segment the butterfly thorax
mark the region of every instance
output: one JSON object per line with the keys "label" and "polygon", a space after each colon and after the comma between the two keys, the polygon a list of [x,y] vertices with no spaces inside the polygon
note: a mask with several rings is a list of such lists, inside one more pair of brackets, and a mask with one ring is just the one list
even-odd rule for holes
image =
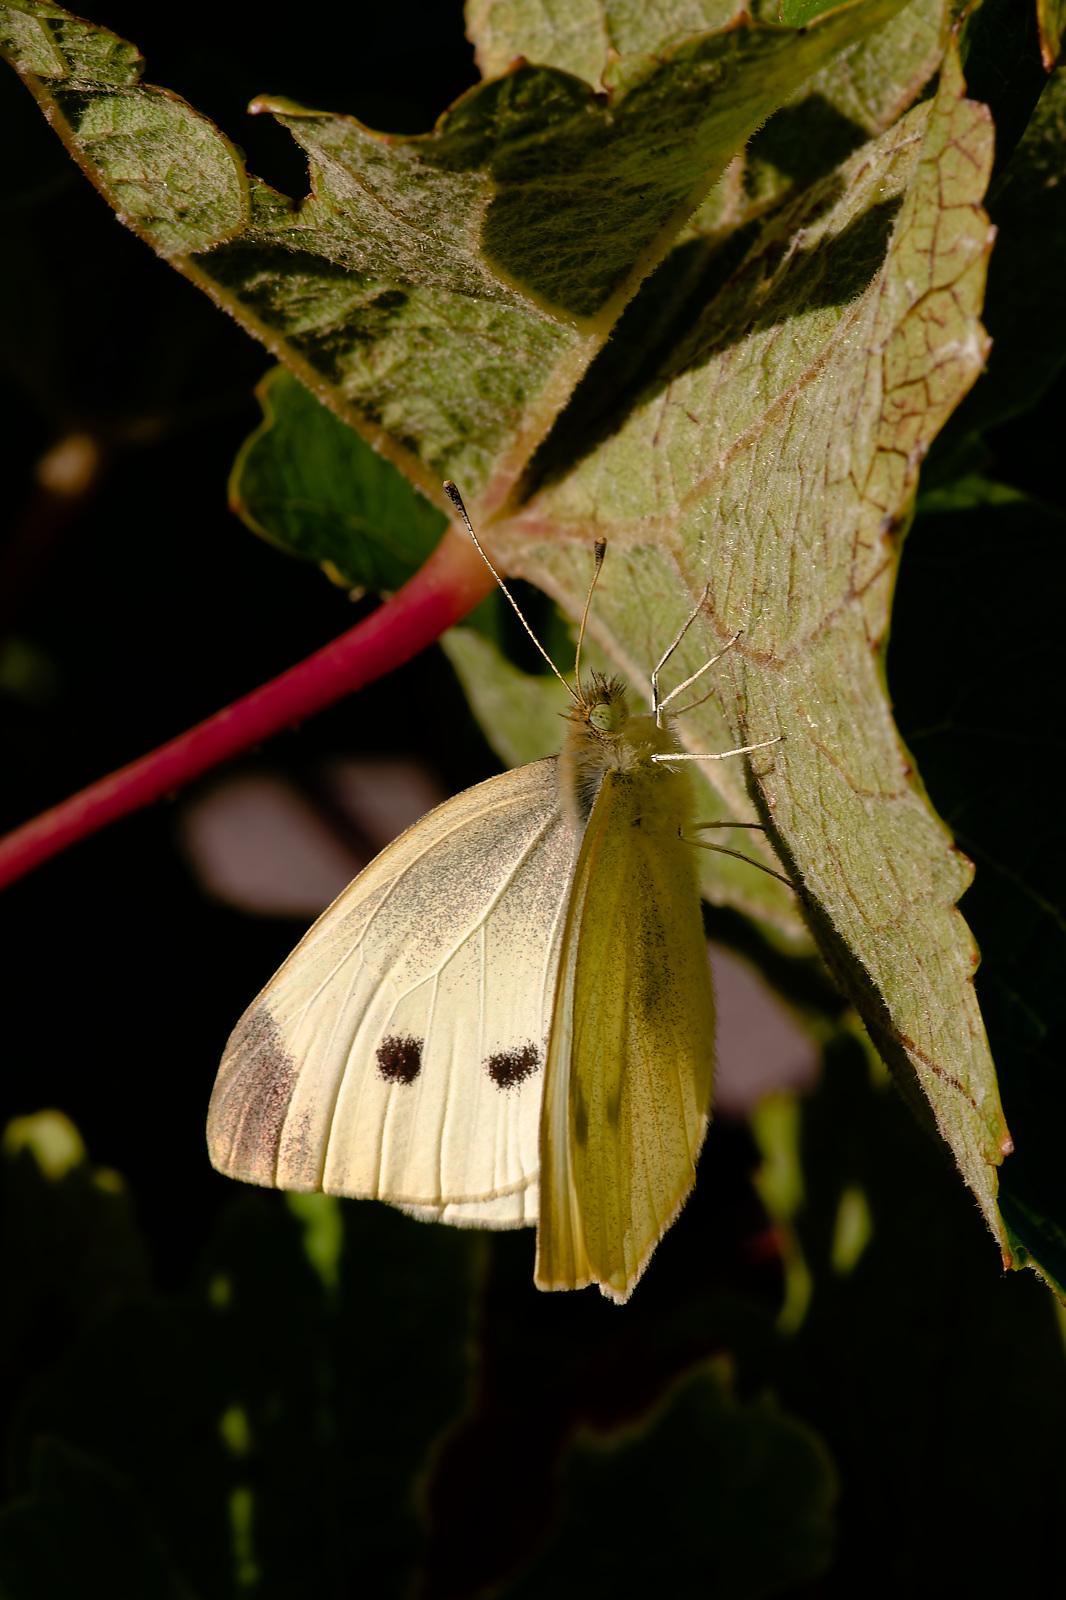
{"label": "butterfly thorax", "polygon": [[687,776],[651,759],[682,748],[670,726],[658,726],[653,715],[631,715],[624,685],[617,679],[594,674],[589,682],[581,686],[581,701],[569,711],[569,726],[560,759],[560,785],[564,801],[583,823],[588,818],[604,778],[610,772],[654,779],[673,789],[670,779],[678,779],[687,791]]}

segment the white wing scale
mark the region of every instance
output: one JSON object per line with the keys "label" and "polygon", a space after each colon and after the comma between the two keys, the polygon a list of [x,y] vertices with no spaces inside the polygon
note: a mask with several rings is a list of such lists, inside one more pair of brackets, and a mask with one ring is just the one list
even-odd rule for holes
{"label": "white wing scale", "polygon": [[387,1200],[423,1218],[477,1226],[515,1227],[537,1222],[540,1103],[562,929],[578,840],[576,827],[559,803],[554,758],[495,777],[443,804],[385,849],[321,917],[239,1022],[229,1041],[212,1099],[207,1131],[213,1164],[230,1176],[267,1185]]}

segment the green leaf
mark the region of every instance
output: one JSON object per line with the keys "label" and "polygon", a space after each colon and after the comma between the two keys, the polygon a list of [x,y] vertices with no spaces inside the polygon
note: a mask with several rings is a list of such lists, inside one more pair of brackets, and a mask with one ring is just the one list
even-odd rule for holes
{"label": "green leaf", "polygon": [[[881,132],[908,108],[939,65],[953,19],[953,0],[913,0],[870,36],[847,46],[836,59],[811,77],[798,95],[756,134],[749,149],[735,158],[728,176],[710,193],[694,225],[704,233],[728,220],[736,227],[793,188],[798,172],[816,176],[844,158],[865,133]],[[610,0],[606,5],[560,0],[476,0],[467,7],[468,34],[475,43],[478,65],[486,76],[504,72],[516,56],[571,72],[598,88],[608,66],[608,49],[622,56],[656,58],[694,34],[729,25],[738,10],[735,0]],[[774,21],[802,28],[834,8],[830,0],[805,0],[800,4],[773,9]],[[826,145],[837,152],[829,160],[818,161]]]}
{"label": "green leaf", "polygon": [[[606,0],[576,0],[470,0],[466,9],[467,31],[475,45],[477,64],[484,78],[503,74],[517,56],[579,76],[598,88],[609,61],[608,50],[620,55],[658,55],[686,38],[726,27],[739,11],[735,0]],[[796,25],[791,18],[781,18],[790,25]]]}
{"label": "green leaf", "polygon": [[[116,36],[34,0],[5,0],[7,51],[68,145],[125,221],[223,304],[434,498],[445,474],[496,506],[634,291],[746,138],[813,73],[894,15],[900,0],[859,0],[801,31],[743,23],[681,43],[662,60],[629,56],[616,63],[606,101],[580,80],[551,68],[522,67],[469,93],[428,136],[400,139],[372,135],[352,119],[260,99],[255,109],[272,109],[309,155],[313,193],[299,207],[246,174],[233,146],[204,118],[164,91],[110,76],[92,77],[95,61],[122,53]],[[24,44],[30,25],[59,55]]]}
{"label": "green leaf", "polygon": [[782,0],[781,6],[782,20],[793,26],[804,26],[812,22],[830,8],[829,0]]}
{"label": "green leaf", "polygon": [[135,47],[108,30],[87,22],[44,0],[28,4],[12,0],[0,9],[0,49],[12,59],[20,72],[73,83],[82,79],[123,89],[137,84],[144,63]]}
{"label": "green leaf", "polygon": [[959,7],[954,0],[913,0],[870,39],[852,46],[812,79],[808,92],[824,97],[837,113],[872,134],[883,131],[913,104],[940,64]]}
{"label": "green leaf", "polygon": [[[544,488],[509,526],[502,547],[512,568],[546,588],[573,614],[581,603],[588,538],[608,534],[615,542],[597,595],[596,634],[639,683],[708,584],[705,614],[719,648],[742,632],[714,675],[722,711],[703,706],[682,723],[690,749],[711,752],[784,734],[784,743],[744,764],[715,763],[709,776],[731,815],[763,821],[780,856],[805,887],[807,914],[824,954],[905,1086],[920,1085],[993,1231],[1006,1244],[996,1205],[996,1169],[1008,1144],[992,1063],[971,982],[977,953],[955,905],[972,871],[929,805],[891,719],[881,663],[898,552],[925,448],[980,370],[986,346],[977,316],[991,235],[980,201],[993,153],[988,114],[964,99],[957,64],[947,58],[938,95],[846,163],[832,183],[768,224],[727,286],[699,314],[617,430],[563,480]],[[708,645],[690,636],[678,652],[678,676],[695,671]]]}
{"label": "green leaf", "polygon": [[605,1439],[586,1434],[573,1442],[563,1479],[567,1519],[525,1575],[504,1591],[503,1600],[529,1600],[550,1593],[564,1600],[597,1600],[622,1594],[712,1595],[727,1600],[760,1595],[815,1576],[829,1565],[833,1547],[834,1474],[823,1445],[806,1426],[779,1411],[768,1398],[740,1405],[712,1364],[686,1380],[647,1427]]}
{"label": "green leaf", "polygon": [[687,232],[715,237],[725,229],[737,230],[832,171],[863,143],[865,138],[888,128],[917,98],[940,64],[953,18],[952,0],[914,0],[868,39],[851,46],[818,73],[757,132],[692,219]]}
{"label": "green leaf", "polygon": [[467,34],[475,46],[475,58],[483,79],[501,76],[519,55],[536,63],[571,73],[598,87],[606,64],[609,42],[606,10],[600,0],[469,0],[466,9]]}
{"label": "green leaf", "polygon": [[447,518],[285,368],[277,367],[267,374],[256,390],[265,418],[239,451],[230,480],[230,504],[251,529],[293,554],[318,562],[332,580],[348,587],[390,591],[399,588],[433,551],[447,525]]}
{"label": "green leaf", "polygon": [[214,243],[241,225],[247,214],[247,183],[239,151],[205,119],[168,91],[138,84],[143,63],[135,47],[110,32],[45,2],[8,0],[0,7],[0,49],[36,92],[44,82],[51,86],[44,99],[60,131],[76,127],[76,155],[125,223],[144,235],[166,257]]}
{"label": "green leaf", "polygon": [[[658,58],[694,35],[728,27],[741,9],[734,0],[569,0],[474,0],[467,7],[467,32],[475,44],[477,64],[486,78],[504,73],[517,56],[571,73],[599,88],[611,56]],[[912,0],[868,40],[856,40],[843,51],[838,61],[811,78],[805,92],[824,95],[838,111],[869,131],[880,131],[907,108],[939,64],[952,20],[951,0]],[[803,28],[835,9],[833,0],[797,0],[771,8],[773,20],[792,28]]]}
{"label": "green leaf", "polygon": [[[417,1558],[422,1535],[413,1487],[441,1433],[464,1406],[469,1378],[471,1304],[482,1239],[475,1232],[421,1227],[387,1207],[344,1202],[322,1194],[286,1196],[242,1189],[231,1196],[189,1289],[166,1297],[150,1288],[122,1177],[89,1162],[78,1130],[58,1112],[44,1112],[11,1121],[4,1133],[7,1306],[1,1351],[6,1371],[33,1374],[7,1445],[10,1475],[22,1497],[0,1519],[0,1593],[12,1600],[45,1600],[69,1594],[111,1600],[190,1594],[169,1580],[169,1550],[196,1593],[209,1596],[254,1589],[263,1596],[339,1592],[357,1549],[360,1570],[376,1573],[376,1595],[401,1595]],[[68,1570],[85,1572],[81,1582],[59,1581]],[[41,1328],[52,1330],[41,1358]],[[40,1439],[60,1441],[38,1455]]]}

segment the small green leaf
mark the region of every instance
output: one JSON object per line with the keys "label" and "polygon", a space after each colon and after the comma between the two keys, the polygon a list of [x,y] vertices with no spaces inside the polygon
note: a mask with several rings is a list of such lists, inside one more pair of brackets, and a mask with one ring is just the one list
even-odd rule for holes
{"label": "small green leaf", "polygon": [[916,511],[921,514],[959,511],[986,505],[1001,505],[1026,501],[1028,496],[1007,484],[999,483],[978,473],[973,473],[955,479],[943,486],[919,492],[916,503]]}
{"label": "small green leaf", "polygon": [[325,406],[283,366],[269,372],[256,389],[265,418],[239,451],[230,480],[230,505],[252,529],[291,553],[319,563],[335,583],[386,592],[399,588],[433,551],[447,525],[447,518],[424,498],[395,468]]}
{"label": "small green leaf", "polygon": [[469,628],[453,628],[440,640],[489,744],[507,766],[514,766],[559,753],[565,727],[563,716],[573,701],[563,685],[551,675],[532,676],[513,666],[493,643]]}

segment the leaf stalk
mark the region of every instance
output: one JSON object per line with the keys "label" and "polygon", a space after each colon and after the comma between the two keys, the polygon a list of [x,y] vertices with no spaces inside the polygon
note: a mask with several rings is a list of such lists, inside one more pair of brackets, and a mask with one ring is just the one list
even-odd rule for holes
{"label": "leaf stalk", "polygon": [[156,749],[94,783],[0,839],[0,890],[62,851],[125,816],[179,790],[216,767],[311,716],[411,659],[467,614],[494,588],[494,581],[466,537],[450,528],[424,566],[393,596],[367,618],[301,662]]}

